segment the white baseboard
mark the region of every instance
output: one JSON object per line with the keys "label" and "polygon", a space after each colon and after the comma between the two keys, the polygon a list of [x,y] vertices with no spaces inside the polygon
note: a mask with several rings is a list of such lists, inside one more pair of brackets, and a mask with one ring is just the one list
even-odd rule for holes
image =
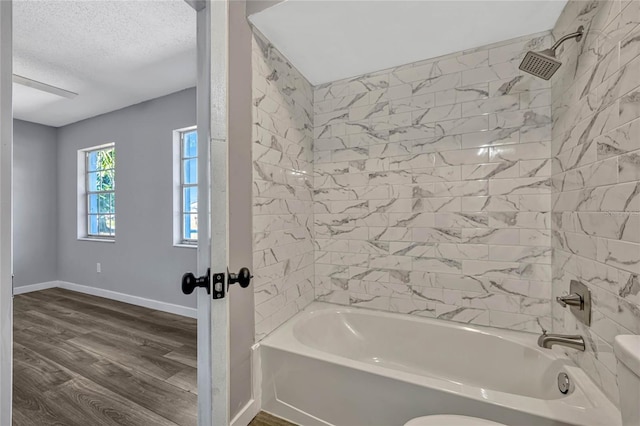
{"label": "white baseboard", "polygon": [[102,297],[109,299],[170,313],[191,318],[197,318],[197,309],[183,306],[135,296],[113,291],[73,283],[62,281],[47,282],[13,288],[15,295],[57,287],[86,294]]}
{"label": "white baseboard", "polygon": [[260,411],[260,407],[259,403],[255,399],[251,399],[240,411],[233,419],[231,422],[231,426],[247,426]]}
{"label": "white baseboard", "polygon": [[44,290],[52,288],[59,287],[59,281],[48,281],[50,282],[45,282],[29,285],[14,287],[12,294],[17,295],[37,291]]}
{"label": "white baseboard", "polygon": [[197,310],[194,308],[190,308],[179,305],[159,301],[140,297],[118,292],[62,281],[61,281],[59,287],[69,290],[105,298],[157,310],[187,317],[193,318],[197,318]]}
{"label": "white baseboard", "polygon": [[259,412],[262,407],[262,376],[261,353],[261,347],[260,343],[256,343],[251,347],[252,377],[252,395],[253,399],[257,402]]}

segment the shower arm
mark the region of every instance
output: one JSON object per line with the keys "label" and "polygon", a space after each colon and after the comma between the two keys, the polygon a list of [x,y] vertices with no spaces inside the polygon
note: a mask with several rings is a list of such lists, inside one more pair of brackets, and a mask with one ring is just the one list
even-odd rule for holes
{"label": "shower arm", "polygon": [[579,41],[581,40],[584,30],[584,26],[580,26],[576,32],[568,34],[560,38],[551,48],[551,50],[555,51],[559,46],[567,40],[574,38],[576,38],[578,42]]}

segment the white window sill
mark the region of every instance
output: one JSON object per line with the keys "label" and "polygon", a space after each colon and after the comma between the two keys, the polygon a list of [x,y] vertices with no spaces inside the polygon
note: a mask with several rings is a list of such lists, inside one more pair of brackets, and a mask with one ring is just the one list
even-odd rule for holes
{"label": "white window sill", "polygon": [[87,241],[105,243],[115,243],[115,239],[98,238],[82,237],[78,237],[77,240],[80,241]]}
{"label": "white window sill", "polygon": [[179,243],[175,243],[174,242],[173,247],[180,248],[186,248],[197,249],[197,244],[187,244]]}

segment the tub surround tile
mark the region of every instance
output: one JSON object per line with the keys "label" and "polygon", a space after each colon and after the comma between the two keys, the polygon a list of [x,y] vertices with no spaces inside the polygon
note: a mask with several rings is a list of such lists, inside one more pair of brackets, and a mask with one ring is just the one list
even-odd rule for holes
{"label": "tub surround tile", "polygon": [[[640,333],[640,76],[639,1],[569,1],[552,32],[508,41],[451,56],[422,61],[312,88],[279,52],[259,38],[254,38],[254,253],[256,316],[256,337],[260,339],[313,300],[538,333],[543,329],[584,335],[588,344],[586,352],[566,351],[615,403],[618,399],[612,343],[617,334]],[[564,64],[549,82],[518,71],[518,64],[528,50],[541,50],[582,23],[588,29],[582,43],[565,43],[557,52]],[[587,283],[593,294],[593,326],[580,326],[572,315],[551,300],[567,292],[572,278]]]}
{"label": "tub surround tile", "polygon": [[[259,36],[253,35],[253,115],[254,119],[253,142],[253,216],[254,284],[256,336],[259,340],[314,300],[314,274],[313,165],[314,160],[313,143],[313,91],[311,86],[286,60],[274,47]],[[341,112],[332,110],[326,115],[321,114],[325,127],[341,120]],[[355,259],[335,258],[336,263],[346,263]],[[350,206],[335,205],[335,209],[348,211]],[[337,150],[346,146],[334,145]]]}
{"label": "tub surround tile", "polygon": [[[539,330],[537,317],[550,318],[551,275],[550,220],[552,182],[551,141],[551,85],[520,72],[517,65],[528,49],[552,42],[549,33],[476,49],[454,57],[425,61],[329,84],[315,89],[314,142],[314,169],[315,236],[323,240],[316,247],[316,299],[483,325],[494,325],[532,331]],[[355,82],[372,79],[383,83],[367,96],[356,97],[342,88]],[[516,316],[491,318],[493,311]]]}
{"label": "tub surround tile", "polygon": [[436,303],[431,303],[425,300],[416,299],[396,298],[392,297],[390,300],[389,311],[392,312],[408,314],[432,318],[435,318],[436,307]]}
{"label": "tub surround tile", "polygon": [[592,326],[579,325],[571,314],[556,304],[552,305],[554,331],[579,334],[587,340],[586,352],[566,351],[615,403],[618,399],[615,362],[611,348],[616,334],[640,334],[640,306],[638,298],[638,276],[640,272],[640,231],[638,227],[640,179],[638,156],[640,152],[640,98],[637,91],[640,86],[640,53],[638,39],[640,2],[594,1],[589,3],[588,13],[581,1],[570,1],[553,30],[555,36],[572,31],[579,24],[585,25],[590,35],[583,43],[566,43],[558,57],[564,63],[552,80],[552,110],[554,119],[551,150],[555,157],[552,166],[552,240],[553,296],[567,294],[571,279],[582,281],[590,288],[593,298]]}

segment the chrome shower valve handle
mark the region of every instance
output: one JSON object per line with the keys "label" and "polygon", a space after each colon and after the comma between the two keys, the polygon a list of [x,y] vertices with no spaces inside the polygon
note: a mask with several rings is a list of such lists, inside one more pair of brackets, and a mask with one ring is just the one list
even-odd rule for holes
{"label": "chrome shower valve handle", "polygon": [[580,307],[580,310],[584,309],[584,302],[583,297],[576,293],[565,296],[556,297],[556,301],[563,307],[566,307],[567,305],[572,306]]}

